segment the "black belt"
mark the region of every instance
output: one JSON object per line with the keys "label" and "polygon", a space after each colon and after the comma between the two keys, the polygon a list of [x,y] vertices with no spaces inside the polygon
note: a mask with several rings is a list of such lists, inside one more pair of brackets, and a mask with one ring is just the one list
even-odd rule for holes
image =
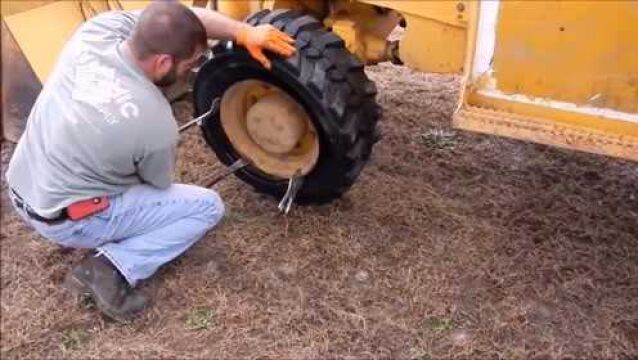
{"label": "black belt", "polygon": [[61,210],[58,216],[51,218],[46,218],[41,216],[34,211],[12,188],[11,191],[14,195],[13,198],[14,202],[17,207],[24,210],[29,217],[37,221],[49,224],[58,223],[64,221],[68,219],[68,215],[66,209]]}

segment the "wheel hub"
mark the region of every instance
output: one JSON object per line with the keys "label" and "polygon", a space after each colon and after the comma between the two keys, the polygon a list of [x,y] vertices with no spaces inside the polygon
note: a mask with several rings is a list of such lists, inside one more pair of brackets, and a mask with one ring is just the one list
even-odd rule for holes
{"label": "wheel hub", "polygon": [[286,154],[293,150],[297,145],[307,130],[307,125],[304,118],[305,114],[300,112],[302,110],[288,99],[277,93],[273,93],[262,98],[247,111],[247,130],[252,140],[264,150],[272,154]]}
{"label": "wheel hub", "polygon": [[260,80],[245,80],[232,85],[222,96],[220,113],[222,127],[236,151],[260,170],[274,177],[287,179],[297,175],[306,175],[314,168],[319,156],[319,142],[316,130],[309,116],[301,105],[281,89]]}

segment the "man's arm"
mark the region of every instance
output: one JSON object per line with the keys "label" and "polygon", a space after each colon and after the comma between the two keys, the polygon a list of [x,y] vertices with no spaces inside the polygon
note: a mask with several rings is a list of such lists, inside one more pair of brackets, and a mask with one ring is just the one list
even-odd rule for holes
{"label": "man's arm", "polygon": [[222,40],[234,40],[237,34],[243,26],[247,25],[247,24],[237,21],[218,12],[209,9],[198,7],[190,7],[190,8],[200,20],[204,26],[206,30],[208,38]]}
{"label": "man's arm", "polygon": [[159,188],[168,188],[172,183],[175,164],[176,150],[174,147],[168,147],[166,148],[160,149],[144,155],[144,156],[140,161],[136,163],[137,173],[140,178],[143,182]]}
{"label": "man's arm", "polygon": [[270,25],[262,25],[254,27],[248,24],[241,22],[235,20],[215,11],[203,8],[192,7],[191,9],[200,20],[204,26],[206,30],[208,38],[223,40],[233,40],[247,49],[251,56],[261,63],[265,67],[270,69],[271,65],[263,50],[269,50],[283,56],[292,56],[295,52],[294,39],[283,32]]}

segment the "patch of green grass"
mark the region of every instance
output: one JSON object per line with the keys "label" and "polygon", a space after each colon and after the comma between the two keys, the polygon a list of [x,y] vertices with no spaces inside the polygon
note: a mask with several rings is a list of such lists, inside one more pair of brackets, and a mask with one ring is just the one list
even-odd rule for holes
{"label": "patch of green grass", "polygon": [[426,321],[426,325],[432,330],[436,332],[443,332],[453,330],[455,327],[454,320],[447,318],[435,317],[431,317]]}
{"label": "patch of green grass", "polygon": [[224,217],[226,221],[231,222],[241,222],[239,223],[247,222],[250,218],[245,214],[238,211],[227,210]]}
{"label": "patch of green grass", "polygon": [[216,316],[214,309],[208,308],[200,308],[196,309],[193,309],[189,314],[186,321],[186,326],[188,330],[204,330],[208,329],[214,325]]}
{"label": "patch of green grass", "polygon": [[91,310],[96,308],[96,306],[94,300],[88,295],[80,295],[78,299],[78,302],[80,306],[86,310]]}
{"label": "patch of green grass", "polygon": [[457,146],[459,142],[457,136],[455,132],[438,129],[433,129],[421,134],[421,138],[424,144],[429,148],[435,150],[439,150],[444,149],[453,148]]}
{"label": "patch of green grass", "polygon": [[430,354],[427,350],[419,348],[414,348],[410,350],[410,355],[409,359],[412,360],[429,360],[432,358]]}
{"label": "patch of green grass", "polygon": [[77,329],[67,329],[63,332],[62,337],[62,341],[61,346],[64,351],[70,351],[79,349],[81,346],[87,342],[89,338],[89,334],[85,330],[75,328]]}

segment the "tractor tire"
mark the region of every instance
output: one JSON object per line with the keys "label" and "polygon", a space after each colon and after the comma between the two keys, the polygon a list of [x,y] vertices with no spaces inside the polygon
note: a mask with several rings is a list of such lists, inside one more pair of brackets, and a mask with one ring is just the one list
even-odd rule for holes
{"label": "tractor tire", "polygon": [[[290,10],[263,10],[249,17],[246,21],[252,25],[271,24],[296,39],[296,54],[289,58],[283,58],[268,52],[273,67],[269,72],[250,57],[246,50],[229,42],[221,42],[213,49],[214,57],[199,70],[194,86],[194,103],[196,116],[207,112],[214,99],[222,96],[229,87],[242,80],[255,79],[277,86],[299,103],[309,115],[319,137],[319,156],[314,167],[307,175],[296,199],[299,204],[325,203],[339,197],[353,185],[370,156],[373,145],[378,139],[376,124],[382,112],[375,99],[377,91],[375,85],[365,74],[363,65],[347,50],[342,39],[322,27],[321,23],[311,16],[304,16]],[[222,127],[219,112],[202,122],[204,137],[221,162],[227,165],[234,163],[239,157]],[[257,191],[279,197],[285,193],[289,180],[269,175],[249,165],[236,173],[239,178],[253,186]]]}

